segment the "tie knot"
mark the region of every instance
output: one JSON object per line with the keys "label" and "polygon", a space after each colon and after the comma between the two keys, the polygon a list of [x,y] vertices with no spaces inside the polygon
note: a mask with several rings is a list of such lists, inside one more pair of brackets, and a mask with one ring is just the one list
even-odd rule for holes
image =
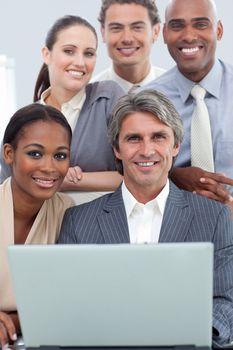
{"label": "tie knot", "polygon": [[206,90],[202,87],[199,85],[197,84],[192,88],[191,93],[192,96],[195,100],[200,99],[204,99],[204,98],[206,94]]}

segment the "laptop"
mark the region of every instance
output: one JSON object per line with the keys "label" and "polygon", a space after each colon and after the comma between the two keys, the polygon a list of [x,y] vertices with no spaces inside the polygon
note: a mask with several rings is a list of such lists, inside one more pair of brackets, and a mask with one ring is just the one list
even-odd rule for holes
{"label": "laptop", "polygon": [[146,244],[138,245],[123,244],[115,245],[17,245],[8,248],[10,266],[24,341],[27,348],[43,346],[64,347],[134,347],[138,348],[175,346],[184,348],[188,346],[205,347],[211,346],[212,330],[213,266],[213,245],[209,243],[162,243],[155,245]]}

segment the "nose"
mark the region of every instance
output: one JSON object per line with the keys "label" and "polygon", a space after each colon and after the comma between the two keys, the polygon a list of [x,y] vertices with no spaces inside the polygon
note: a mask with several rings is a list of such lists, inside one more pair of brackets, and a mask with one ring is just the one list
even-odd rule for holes
{"label": "nose", "polygon": [[182,39],[187,42],[190,43],[191,43],[196,40],[197,40],[198,37],[196,29],[191,25],[189,26],[187,26],[183,29],[182,34]]}
{"label": "nose", "polygon": [[74,58],[74,65],[78,67],[84,67],[85,63],[83,54],[76,54]]}
{"label": "nose", "polygon": [[126,26],[122,32],[122,34],[121,39],[122,43],[127,44],[129,44],[133,42],[133,35],[131,29],[127,27]]}
{"label": "nose", "polygon": [[40,166],[41,170],[42,171],[46,173],[52,173],[56,171],[56,168],[54,164],[54,160],[53,157],[49,156],[44,156],[41,160]]}
{"label": "nose", "polygon": [[141,146],[141,151],[140,149],[141,156],[145,157],[146,158],[150,158],[155,155],[156,150],[155,152],[155,147],[154,143],[153,143],[149,141],[144,141]]}

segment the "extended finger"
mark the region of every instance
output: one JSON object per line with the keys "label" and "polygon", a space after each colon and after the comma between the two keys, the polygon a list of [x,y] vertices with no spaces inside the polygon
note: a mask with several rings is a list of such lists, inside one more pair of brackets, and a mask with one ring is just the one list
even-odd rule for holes
{"label": "extended finger", "polygon": [[218,199],[216,200],[220,200],[222,202],[226,202],[224,201],[230,200],[231,196],[228,190],[221,184],[216,182],[216,181],[209,179],[208,180],[202,181],[203,187],[202,189],[199,189],[199,191],[204,191],[206,190],[213,193]]}
{"label": "extended finger", "polygon": [[199,190],[194,192],[192,193],[194,193],[208,198],[212,200],[216,200],[217,201],[222,202],[222,199],[217,196],[217,195],[210,191],[204,190]]}
{"label": "extended finger", "polygon": [[206,197],[210,199],[212,199],[220,202],[225,204],[226,203],[229,201],[229,195],[228,197],[224,196],[221,196],[214,192],[206,190],[197,190],[199,191],[195,191],[195,193]]}
{"label": "extended finger", "polygon": [[76,166],[75,168],[74,166],[75,175],[78,180],[81,180],[82,176],[82,171],[80,167]]}
{"label": "extended finger", "polygon": [[9,348],[8,347],[8,338],[7,331],[3,323],[0,320],[0,344],[2,348],[3,349]]}
{"label": "extended finger", "polygon": [[73,182],[74,183],[78,182],[78,181],[75,170],[74,168],[70,168],[66,176],[66,177],[69,182]]}
{"label": "extended finger", "polygon": [[207,174],[203,174],[202,178],[209,179],[211,179],[219,183],[226,184],[224,185],[229,185],[233,186],[233,179],[227,177],[223,174],[219,173],[205,173]]}

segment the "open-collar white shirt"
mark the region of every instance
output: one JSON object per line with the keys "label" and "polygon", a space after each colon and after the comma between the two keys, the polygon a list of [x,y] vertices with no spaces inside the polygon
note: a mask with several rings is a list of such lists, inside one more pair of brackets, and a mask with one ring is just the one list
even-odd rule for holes
{"label": "open-collar white shirt", "polygon": [[166,184],[162,190],[157,197],[150,201],[145,204],[139,203],[129,191],[123,181],[122,186],[122,195],[125,207],[128,224],[130,240],[130,243],[142,244],[143,243],[158,243],[159,239],[162,222],[166,203],[169,192],[169,181],[167,180]]}

